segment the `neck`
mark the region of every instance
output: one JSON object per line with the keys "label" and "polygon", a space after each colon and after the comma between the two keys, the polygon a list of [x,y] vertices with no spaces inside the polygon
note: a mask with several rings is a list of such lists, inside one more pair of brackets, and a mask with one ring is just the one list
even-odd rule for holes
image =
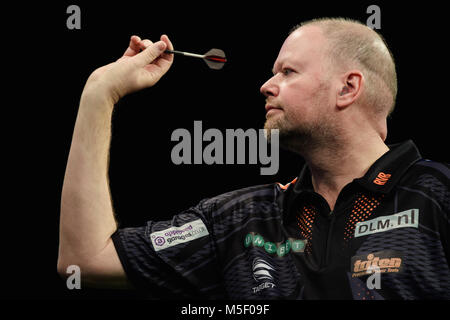
{"label": "neck", "polygon": [[338,196],[343,187],[355,179],[364,176],[373,163],[385,153],[390,150],[378,135],[371,136],[359,134],[359,135],[342,143],[337,143],[329,144],[324,147],[316,148],[302,154],[311,171],[312,183],[315,191],[324,197],[327,201],[332,211]]}

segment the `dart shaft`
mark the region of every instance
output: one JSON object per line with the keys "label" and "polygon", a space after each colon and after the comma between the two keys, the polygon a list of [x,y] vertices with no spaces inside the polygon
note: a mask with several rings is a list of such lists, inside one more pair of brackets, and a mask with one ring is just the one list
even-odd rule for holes
{"label": "dart shaft", "polygon": [[222,50],[214,48],[203,54],[204,55],[174,50],[165,50],[164,53],[169,54],[177,54],[192,57],[198,58],[202,58],[211,69],[215,69],[217,70],[222,68],[227,61],[225,54]]}
{"label": "dart shaft", "polygon": [[196,54],[192,53],[179,51],[175,50],[165,50],[164,53],[178,54],[191,57],[201,58],[205,58],[205,55]]}

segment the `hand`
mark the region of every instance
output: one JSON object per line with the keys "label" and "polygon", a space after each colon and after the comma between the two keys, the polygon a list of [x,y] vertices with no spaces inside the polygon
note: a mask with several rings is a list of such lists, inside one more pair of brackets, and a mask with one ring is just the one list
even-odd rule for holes
{"label": "hand", "polygon": [[155,85],[159,80],[168,70],[172,64],[173,60],[173,54],[167,54],[163,53],[165,49],[173,50],[172,44],[166,35],[162,35],[159,42],[153,43],[149,39],[142,40],[137,36],[132,36],[128,47],[121,58],[114,62],[97,69],[91,74],[84,88],[83,94],[90,93],[97,96],[103,94],[115,104],[125,95]]}

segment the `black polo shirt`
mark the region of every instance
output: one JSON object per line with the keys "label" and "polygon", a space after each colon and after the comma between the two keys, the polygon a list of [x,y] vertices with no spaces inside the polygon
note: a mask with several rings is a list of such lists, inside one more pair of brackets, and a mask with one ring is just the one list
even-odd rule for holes
{"label": "black polo shirt", "polygon": [[308,166],[304,167],[299,177],[285,187],[277,183],[240,189],[208,199],[166,221],[149,221],[143,227],[119,229],[112,238],[129,281],[155,298],[257,299],[450,299],[450,276],[449,223],[450,199],[449,182],[450,172],[448,165],[422,159],[412,140],[404,143],[390,146],[390,150],[375,162],[364,176],[354,180],[343,188],[332,212],[323,197],[313,191]]}

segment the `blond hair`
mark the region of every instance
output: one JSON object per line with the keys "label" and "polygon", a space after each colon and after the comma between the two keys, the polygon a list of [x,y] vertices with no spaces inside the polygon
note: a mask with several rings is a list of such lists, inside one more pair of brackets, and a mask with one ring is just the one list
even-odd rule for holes
{"label": "blond hair", "polygon": [[294,27],[290,32],[291,33],[301,27],[308,25],[315,25],[321,28],[323,34],[328,41],[328,50],[331,66],[342,69],[355,67],[360,68],[364,76],[366,84],[366,89],[361,96],[361,104],[373,107],[372,111],[378,114],[389,116],[394,109],[397,92],[397,78],[394,59],[392,53],[389,49],[384,39],[380,34],[358,21],[346,18],[320,18],[304,22]]}

